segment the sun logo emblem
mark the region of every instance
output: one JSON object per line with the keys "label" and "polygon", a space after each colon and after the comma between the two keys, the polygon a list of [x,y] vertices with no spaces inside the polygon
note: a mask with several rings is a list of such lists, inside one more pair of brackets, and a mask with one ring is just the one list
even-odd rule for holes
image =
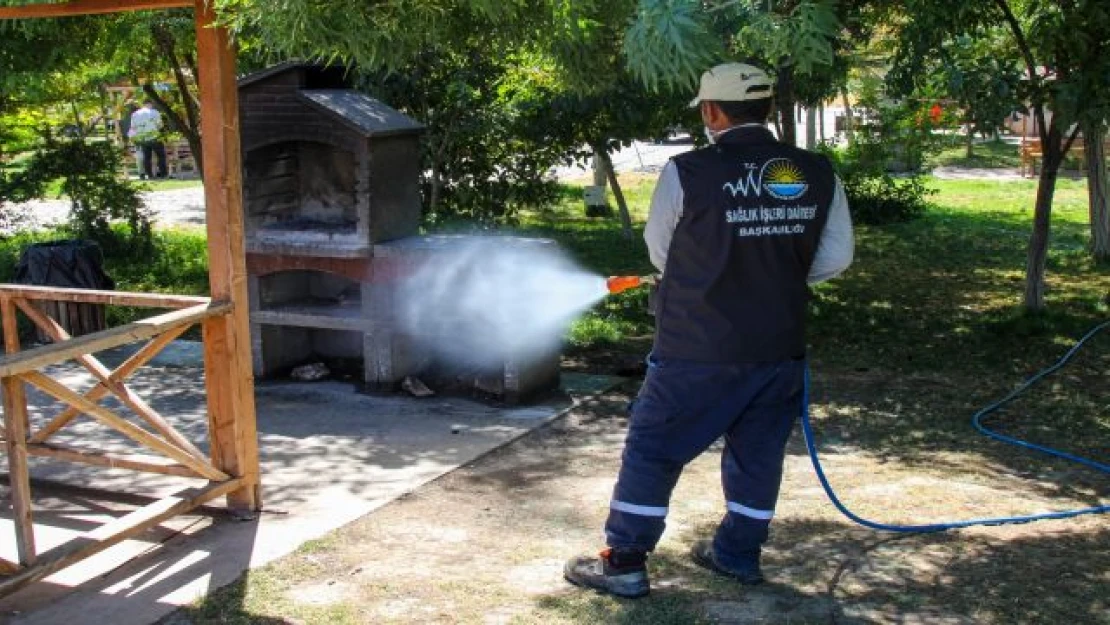
{"label": "sun logo emblem", "polygon": [[770,195],[780,200],[791,200],[799,198],[809,189],[803,173],[793,162],[785,158],[777,158],[769,161],[764,165],[762,175],[763,185]]}

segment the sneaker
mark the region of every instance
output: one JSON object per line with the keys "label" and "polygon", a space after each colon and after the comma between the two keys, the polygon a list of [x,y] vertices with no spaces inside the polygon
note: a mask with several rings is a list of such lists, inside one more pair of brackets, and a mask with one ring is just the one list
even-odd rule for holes
{"label": "sneaker", "polygon": [[649,593],[650,588],[645,561],[645,553],[632,554],[631,560],[638,563],[621,562],[621,557],[614,557],[613,549],[606,549],[596,557],[576,557],[567,561],[564,570],[564,576],[567,581],[578,586],[594,589],[617,596],[627,598],[643,597]]}
{"label": "sneaker", "polygon": [[757,557],[750,566],[740,567],[724,565],[717,557],[713,549],[711,540],[701,540],[694,545],[691,551],[691,557],[696,564],[719,574],[733,578],[745,585],[756,585],[765,581],[761,572]]}

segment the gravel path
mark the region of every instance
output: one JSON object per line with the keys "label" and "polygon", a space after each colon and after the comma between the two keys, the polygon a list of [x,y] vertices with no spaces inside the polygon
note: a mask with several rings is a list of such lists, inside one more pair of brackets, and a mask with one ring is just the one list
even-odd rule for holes
{"label": "gravel path", "polygon": [[1032,180],[1036,178],[1022,177],[1017,169],[1005,168],[973,168],[939,167],[932,172],[935,177],[941,179],[986,180]]}
{"label": "gravel path", "polygon": [[[174,225],[203,225],[205,221],[203,186],[188,188],[144,193],[147,205],[154,213],[156,223],[163,226]],[[70,205],[68,199],[53,199],[51,200],[38,200],[14,206],[10,209],[18,212],[27,219],[27,225],[34,227],[43,227],[64,222],[69,215]]]}

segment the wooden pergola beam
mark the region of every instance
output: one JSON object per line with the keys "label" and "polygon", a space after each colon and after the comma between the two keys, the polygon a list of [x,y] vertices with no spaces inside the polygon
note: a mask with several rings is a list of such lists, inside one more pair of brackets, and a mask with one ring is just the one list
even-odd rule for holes
{"label": "wooden pergola beam", "polygon": [[[106,388],[111,392],[125,405],[143,419],[170,442],[189,453],[199,458],[204,458],[204,453],[182,435],[144,400],[127,386],[122,379],[113,377],[113,372],[91,354],[81,354],[74,358],[98,380],[100,386],[95,388]],[[63,342],[73,338],[57,321],[24,300],[14,300],[20,310],[42,330],[56,342]]]}
{"label": "wooden pergola beam", "polygon": [[105,14],[133,11],[192,7],[195,3],[191,0],[71,0],[67,2],[0,7],[0,19],[22,19],[67,17],[71,16]]}
{"label": "wooden pergola beam", "polygon": [[194,16],[197,44],[198,84],[200,96],[209,263],[209,285],[212,299],[234,304],[227,315],[206,319],[202,325],[209,418],[210,449],[213,462],[217,468],[242,480],[242,488],[228,494],[228,506],[247,513],[261,508],[260,477],[245,252],[238,91],[234,46],[226,29],[217,27],[214,7],[206,0],[196,0]]}
{"label": "wooden pergola beam", "polygon": [[[29,423],[24,384],[16,378],[4,377],[0,380],[0,387],[3,391],[3,414],[6,454],[8,460],[11,492],[10,496],[19,564],[23,566],[33,565],[36,560],[36,552],[32,513],[32,501],[27,462],[26,440]],[[0,318],[3,324],[3,335],[5,351],[8,355],[17,356],[21,348],[17,330],[16,307],[10,299],[0,297]]]}

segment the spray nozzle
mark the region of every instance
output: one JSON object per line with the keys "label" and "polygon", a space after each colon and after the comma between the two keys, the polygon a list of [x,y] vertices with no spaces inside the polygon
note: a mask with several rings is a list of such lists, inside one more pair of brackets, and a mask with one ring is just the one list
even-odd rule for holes
{"label": "spray nozzle", "polygon": [[607,287],[610,294],[616,294],[639,286],[656,284],[657,280],[656,276],[613,276],[607,279]]}

